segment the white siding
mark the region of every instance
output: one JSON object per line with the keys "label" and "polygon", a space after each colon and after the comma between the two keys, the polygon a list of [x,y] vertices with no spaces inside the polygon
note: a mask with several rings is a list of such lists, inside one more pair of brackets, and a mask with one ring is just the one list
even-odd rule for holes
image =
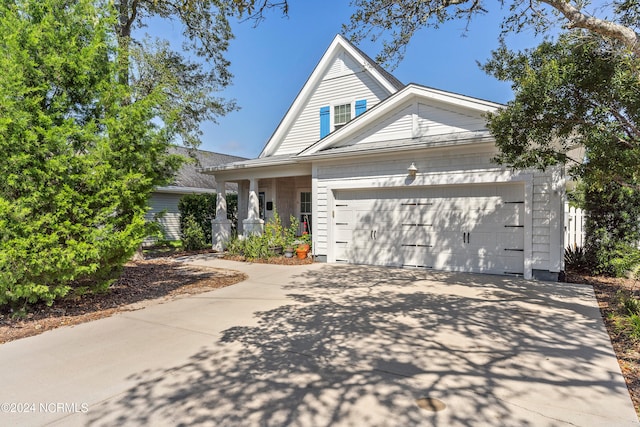
{"label": "white siding", "polygon": [[164,238],[168,240],[180,240],[180,216],[178,207],[178,203],[182,195],[178,194],[162,193],[153,193],[149,200],[149,205],[150,209],[145,216],[147,220],[152,221],[155,216],[161,214],[164,210],[166,213],[162,214],[158,221],[163,226],[164,234]]}
{"label": "white siding", "polygon": [[[554,210],[563,208],[553,205],[554,198],[550,197],[553,187],[552,182],[554,178],[551,173],[525,172],[512,171],[499,167],[490,160],[497,153],[494,146],[487,144],[473,146],[424,150],[420,152],[393,156],[364,158],[321,163],[316,166],[317,171],[314,177],[316,193],[317,212],[328,212],[326,217],[317,217],[314,239],[314,252],[319,255],[328,255],[331,262],[330,244],[331,240],[330,219],[332,215],[333,203],[333,189],[402,188],[436,185],[499,182],[531,182],[532,193],[527,206],[529,224],[525,224],[529,239],[525,239],[529,246],[526,250],[530,257],[529,264],[531,268],[549,271],[553,263],[550,260],[551,249]],[[407,167],[413,162],[417,166],[418,176],[413,180],[408,178]]]}
{"label": "white siding", "polygon": [[[313,94],[307,102],[302,111],[287,131],[276,151],[273,155],[292,154],[298,153],[320,139],[320,119],[319,112],[321,107],[367,99],[367,110],[377,104],[389,94],[365,71],[357,69],[344,70],[345,65],[355,66],[355,63],[351,64],[340,59],[336,59],[337,64],[329,69],[334,71],[328,74],[315,89]],[[342,70],[338,74],[337,69]]]}
{"label": "white siding", "polygon": [[486,129],[486,120],[477,113],[472,113],[462,109],[457,109],[437,103],[430,105],[416,102],[412,102],[398,108],[395,113],[379,120],[375,126],[369,128],[352,138],[348,139],[336,146],[345,146],[392,140],[416,138],[452,134],[461,132],[480,131]]}

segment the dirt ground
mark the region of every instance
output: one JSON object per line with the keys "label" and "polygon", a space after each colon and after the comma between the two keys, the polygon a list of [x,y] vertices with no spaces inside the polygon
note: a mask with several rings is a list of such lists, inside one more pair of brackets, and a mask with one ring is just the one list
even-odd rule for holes
{"label": "dirt ground", "polygon": [[[0,344],[10,341],[39,334],[45,331],[64,326],[74,325],[110,316],[117,312],[137,310],[146,306],[178,298],[183,295],[199,293],[235,284],[246,279],[244,274],[234,271],[188,265],[176,261],[169,256],[128,263],[118,281],[112,285],[108,293],[86,295],[66,298],[49,307],[43,304],[31,307],[25,316],[16,316],[8,310],[0,311]],[[567,281],[577,283],[585,283],[593,285],[601,312],[637,413],[640,417],[640,342],[629,339],[617,331],[609,315],[612,311],[612,302],[618,290],[623,289],[640,292],[640,283],[636,280],[585,276],[574,274],[567,274]],[[277,257],[264,262],[283,264],[311,263],[312,259],[304,259]],[[230,258],[242,262],[241,257]]]}

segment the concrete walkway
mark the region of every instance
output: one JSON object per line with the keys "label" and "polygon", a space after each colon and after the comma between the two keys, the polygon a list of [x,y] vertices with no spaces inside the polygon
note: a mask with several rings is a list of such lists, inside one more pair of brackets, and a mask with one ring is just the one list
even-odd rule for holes
{"label": "concrete walkway", "polygon": [[0,425],[58,425],[125,426],[136,425],[285,426],[470,426],[483,425],[512,426],[612,426],[639,425],[591,290],[588,286],[524,281],[507,277],[443,273],[358,266],[316,264],[296,267],[227,262],[202,256],[184,261],[247,272],[249,279],[243,283],[69,328],[63,328],[0,346]]}

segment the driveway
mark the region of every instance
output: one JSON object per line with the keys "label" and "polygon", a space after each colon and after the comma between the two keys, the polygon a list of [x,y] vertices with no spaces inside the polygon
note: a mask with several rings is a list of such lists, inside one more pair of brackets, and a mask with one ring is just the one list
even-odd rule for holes
{"label": "driveway", "polygon": [[497,425],[502,426],[639,425],[590,287],[575,284],[534,282],[499,276],[443,273],[359,266],[316,264],[298,267],[236,263],[196,256],[184,261],[245,271],[251,277],[243,283],[104,319],[0,345],[0,425],[72,425],[351,426],[442,426]]}

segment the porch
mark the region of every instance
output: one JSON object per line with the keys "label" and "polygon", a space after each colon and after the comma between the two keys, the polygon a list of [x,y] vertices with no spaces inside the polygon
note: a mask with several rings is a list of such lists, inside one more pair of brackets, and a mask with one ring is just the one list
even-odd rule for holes
{"label": "porch", "polygon": [[263,232],[265,223],[272,219],[276,212],[280,216],[283,227],[291,226],[290,216],[298,219],[300,223],[299,234],[312,233],[313,221],[312,181],[311,174],[284,176],[262,176],[258,175],[243,179],[224,179],[224,174],[216,173],[217,193],[216,219],[212,220],[212,248],[218,250],[223,250],[226,243],[233,237],[231,233],[231,221],[227,219],[226,192],[226,182],[233,182],[237,184],[238,192],[238,224],[237,232],[238,236],[248,236],[252,234],[259,234]]}

